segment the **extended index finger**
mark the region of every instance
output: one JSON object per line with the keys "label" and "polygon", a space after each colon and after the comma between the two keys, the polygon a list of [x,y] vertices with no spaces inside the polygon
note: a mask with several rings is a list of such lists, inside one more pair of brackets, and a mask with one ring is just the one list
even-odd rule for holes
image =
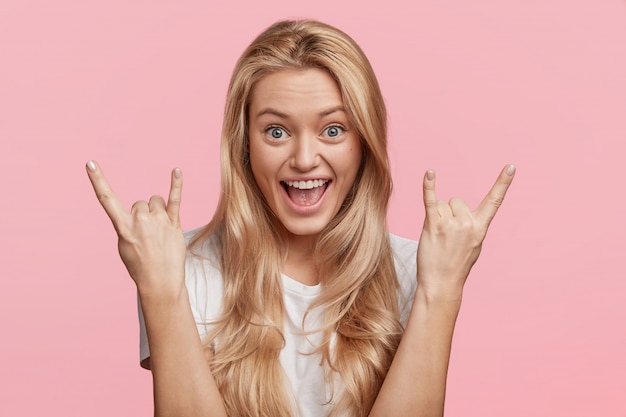
{"label": "extended index finger", "polygon": [[100,167],[93,161],[89,161],[87,164],[87,172],[96,195],[100,203],[115,226],[125,211],[123,206],[112,190],[105,177]]}
{"label": "extended index finger", "polygon": [[516,169],[514,165],[507,165],[501,172],[496,181],[486,196],[474,212],[477,219],[481,220],[484,224],[488,226],[497,213],[497,211],[503,202],[508,189],[513,180]]}

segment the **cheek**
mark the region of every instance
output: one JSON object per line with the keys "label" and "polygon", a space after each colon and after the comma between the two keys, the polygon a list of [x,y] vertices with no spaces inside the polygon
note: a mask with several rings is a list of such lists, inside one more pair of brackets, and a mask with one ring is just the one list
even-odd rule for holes
{"label": "cheek", "polygon": [[253,179],[256,184],[256,186],[265,201],[268,202],[272,200],[270,190],[269,181],[267,177],[266,172],[263,167],[258,160],[253,163],[251,159],[251,168]]}
{"label": "cheek", "polygon": [[354,185],[359,175],[360,170],[363,163],[364,154],[362,146],[360,142],[358,142],[350,147],[350,152],[348,156],[350,160],[349,165],[349,169],[347,170],[347,174],[350,178],[348,190],[355,186]]}
{"label": "cheek", "polygon": [[251,168],[254,176],[257,181],[259,176],[264,169],[265,162],[267,158],[263,151],[261,147],[259,147],[255,140],[251,140],[249,146],[249,156]]}
{"label": "cheek", "polygon": [[269,191],[271,183],[273,182],[276,175],[277,169],[274,165],[274,158],[271,157],[271,153],[257,145],[251,144],[250,149],[250,165],[253,176],[259,188],[267,198],[267,192]]}
{"label": "cheek", "polygon": [[346,157],[348,160],[347,164],[349,165],[349,170],[354,176],[358,172],[361,165],[362,164],[363,154],[362,146],[360,142],[358,142],[350,146],[348,154]]}
{"label": "cheek", "polygon": [[253,177],[258,186],[262,188],[264,182],[263,179],[265,170],[263,166],[262,158],[254,158],[251,152],[250,160],[250,164]]}

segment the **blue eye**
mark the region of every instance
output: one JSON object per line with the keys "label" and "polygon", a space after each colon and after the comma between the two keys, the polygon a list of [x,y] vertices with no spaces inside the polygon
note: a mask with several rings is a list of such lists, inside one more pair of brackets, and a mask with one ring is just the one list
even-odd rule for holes
{"label": "blue eye", "polygon": [[325,129],[326,135],[327,136],[333,138],[338,137],[344,130],[342,127],[338,126],[331,126]]}
{"label": "blue eye", "polygon": [[280,139],[284,137],[285,133],[284,129],[283,129],[279,127],[271,127],[266,130],[266,132],[274,139]]}

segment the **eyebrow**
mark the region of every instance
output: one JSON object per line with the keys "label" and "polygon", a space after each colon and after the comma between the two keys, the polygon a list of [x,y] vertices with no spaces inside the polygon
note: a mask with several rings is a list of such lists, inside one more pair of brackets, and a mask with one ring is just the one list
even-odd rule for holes
{"label": "eyebrow", "polygon": [[[261,111],[257,113],[256,117],[262,116],[266,114],[271,114],[283,119],[288,119],[291,117],[287,114],[272,108],[266,108],[261,110]],[[345,108],[341,105],[339,105],[320,112],[318,115],[323,117],[332,114],[336,112],[346,112]]]}

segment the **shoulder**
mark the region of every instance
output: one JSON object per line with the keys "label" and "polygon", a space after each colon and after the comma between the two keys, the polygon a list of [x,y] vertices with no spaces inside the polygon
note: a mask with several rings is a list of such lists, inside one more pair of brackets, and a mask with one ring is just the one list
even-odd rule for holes
{"label": "shoulder", "polygon": [[389,237],[394,259],[394,263],[398,281],[398,297],[400,312],[400,318],[403,326],[406,326],[417,286],[417,270],[416,259],[418,244],[419,242],[390,234]]}
{"label": "shoulder", "polygon": [[204,258],[204,257],[214,259],[218,258],[219,254],[219,243],[215,233],[208,234],[205,231],[206,226],[184,231],[184,237],[189,254],[197,257]]}
{"label": "shoulder", "polygon": [[416,259],[418,244],[418,242],[413,240],[408,239],[392,234],[389,235],[391,248],[393,253],[396,270],[399,276],[402,274],[412,274],[413,279],[415,279],[416,267]]}
{"label": "shoulder", "polygon": [[394,234],[389,234],[389,237],[392,249],[395,254],[408,255],[415,255],[417,251],[418,243],[417,241],[401,237]]}
{"label": "shoulder", "polygon": [[216,275],[221,276],[220,267],[220,249],[219,244],[215,235],[211,234],[203,236],[203,232],[204,228],[197,228],[184,232],[184,236],[187,246],[186,269],[187,279],[192,278],[200,278],[194,275],[201,275],[202,278],[206,278],[207,275]]}
{"label": "shoulder", "polygon": [[223,292],[223,279],[220,264],[220,250],[218,241],[215,235],[202,236],[203,228],[198,228],[183,233],[188,247],[185,265],[185,281],[193,312],[197,323],[205,323],[218,317],[221,306],[221,300]]}

